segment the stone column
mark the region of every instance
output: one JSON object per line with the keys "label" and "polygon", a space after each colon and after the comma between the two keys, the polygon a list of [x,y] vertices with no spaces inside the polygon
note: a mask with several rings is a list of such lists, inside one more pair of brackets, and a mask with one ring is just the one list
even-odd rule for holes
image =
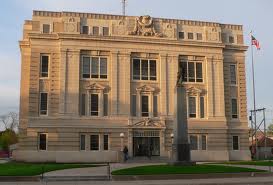
{"label": "stone column", "polygon": [[149,116],[150,118],[153,117],[153,92],[150,92],[149,97]]}
{"label": "stone column", "polygon": [[111,54],[111,82],[110,80],[111,86],[111,109],[110,114],[113,115],[117,115],[118,113],[118,80],[118,51],[112,51]]}
{"label": "stone column", "polygon": [[98,101],[99,105],[99,117],[103,117],[104,115],[104,104],[103,95],[103,91],[102,89],[99,93],[99,103]]}
{"label": "stone column", "polygon": [[161,116],[166,116],[167,114],[167,82],[167,55],[165,54],[160,54],[160,86],[160,108]]}

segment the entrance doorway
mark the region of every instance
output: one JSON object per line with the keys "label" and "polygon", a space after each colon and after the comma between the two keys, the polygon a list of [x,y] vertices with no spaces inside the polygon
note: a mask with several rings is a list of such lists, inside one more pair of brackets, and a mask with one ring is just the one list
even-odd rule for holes
{"label": "entrance doorway", "polygon": [[148,155],[155,156],[160,156],[160,137],[133,137],[133,155],[136,156],[150,156]]}

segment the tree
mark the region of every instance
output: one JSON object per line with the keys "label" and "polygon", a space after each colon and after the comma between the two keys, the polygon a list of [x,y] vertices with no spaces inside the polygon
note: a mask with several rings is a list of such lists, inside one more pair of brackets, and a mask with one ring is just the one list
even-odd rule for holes
{"label": "tree", "polygon": [[11,130],[16,132],[17,131],[18,131],[19,122],[19,118],[18,114],[14,112],[10,112],[10,113],[3,115],[0,116],[0,121],[5,130]]}
{"label": "tree", "polygon": [[273,124],[270,124],[267,129],[267,131],[269,134],[273,134]]}
{"label": "tree", "polygon": [[9,150],[9,146],[13,144],[16,144],[18,142],[18,138],[16,133],[12,130],[9,129],[5,130],[5,131],[1,133],[0,138],[0,146],[3,150],[7,151]]}

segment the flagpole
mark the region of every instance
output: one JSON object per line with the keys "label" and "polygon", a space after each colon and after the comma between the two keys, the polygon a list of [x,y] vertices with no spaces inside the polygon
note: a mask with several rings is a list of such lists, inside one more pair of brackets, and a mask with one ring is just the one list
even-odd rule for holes
{"label": "flagpole", "polygon": [[257,126],[256,111],[256,100],[255,85],[255,76],[254,61],[253,49],[252,38],[252,30],[251,32],[251,48],[252,64],[252,77],[253,93],[253,104],[254,118],[255,134],[255,149],[256,153],[255,156],[257,161],[258,157],[258,152],[257,148],[258,150],[257,139]]}

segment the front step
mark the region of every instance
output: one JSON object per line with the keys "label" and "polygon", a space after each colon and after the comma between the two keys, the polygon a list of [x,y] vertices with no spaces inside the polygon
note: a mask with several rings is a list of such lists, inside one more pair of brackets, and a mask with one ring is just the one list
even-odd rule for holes
{"label": "front step", "polygon": [[45,177],[41,177],[41,181],[47,182],[62,181],[108,181],[110,180],[109,176],[43,176]]}

